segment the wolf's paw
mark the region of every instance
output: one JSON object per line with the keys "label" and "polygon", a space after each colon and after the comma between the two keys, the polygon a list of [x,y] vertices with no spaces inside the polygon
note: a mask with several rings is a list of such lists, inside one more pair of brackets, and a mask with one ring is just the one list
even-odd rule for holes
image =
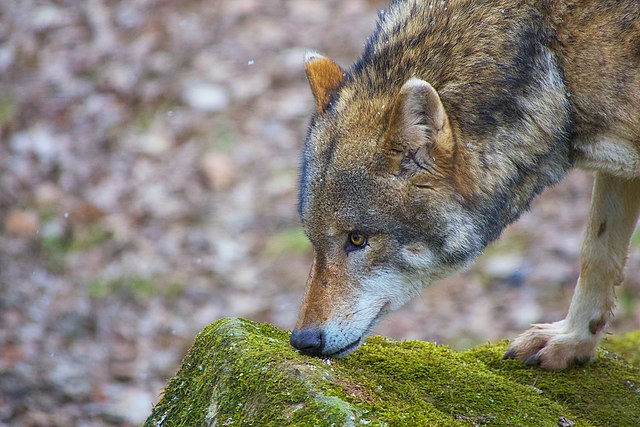
{"label": "wolf's paw", "polygon": [[530,366],[538,366],[544,369],[553,370],[564,369],[576,365],[582,365],[595,358],[595,350],[598,342],[595,334],[587,337],[565,329],[564,320],[550,324],[536,324],[513,341],[504,356],[505,359],[517,359]]}

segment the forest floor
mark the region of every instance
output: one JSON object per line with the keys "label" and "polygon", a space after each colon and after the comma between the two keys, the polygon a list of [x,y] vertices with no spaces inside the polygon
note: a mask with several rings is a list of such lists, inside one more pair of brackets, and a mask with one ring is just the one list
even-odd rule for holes
{"label": "forest floor", "polygon": [[[292,328],[313,255],[295,213],[299,155],[313,104],[301,61],[307,48],[326,53],[346,67],[357,57],[374,25],[377,10],[386,6],[383,0],[254,0],[232,1],[0,0],[0,311],[0,424],[12,426],[69,426],[136,425],[143,421],[200,329],[221,317],[238,316]],[[534,202],[531,210],[505,233],[470,270],[438,283],[380,325],[376,332],[394,337],[435,341],[460,348],[517,335],[532,322],[560,320],[565,314],[578,273],[578,254],[590,197],[591,175],[577,170]],[[640,293],[640,233],[635,233],[625,286],[618,290],[617,318],[609,330],[617,332],[640,328],[640,305],[632,298]]]}

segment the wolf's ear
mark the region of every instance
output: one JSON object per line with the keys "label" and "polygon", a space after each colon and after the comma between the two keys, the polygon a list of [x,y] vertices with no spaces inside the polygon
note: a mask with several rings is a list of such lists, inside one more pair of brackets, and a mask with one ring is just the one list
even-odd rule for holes
{"label": "wolf's ear", "polygon": [[331,93],[337,89],[344,77],[344,71],[334,62],[330,59],[315,52],[308,52],[305,56],[305,71],[314,97],[316,102],[316,108],[319,113],[325,111],[329,104]]}
{"label": "wolf's ear", "polygon": [[[414,77],[408,80],[402,87],[393,105],[383,147],[385,153],[389,157],[391,168],[396,172],[400,172],[403,167],[415,167],[426,170],[431,170],[433,166],[448,164],[453,148],[452,134],[448,116],[436,90],[427,82]],[[410,158],[411,162],[402,162],[406,158]]]}

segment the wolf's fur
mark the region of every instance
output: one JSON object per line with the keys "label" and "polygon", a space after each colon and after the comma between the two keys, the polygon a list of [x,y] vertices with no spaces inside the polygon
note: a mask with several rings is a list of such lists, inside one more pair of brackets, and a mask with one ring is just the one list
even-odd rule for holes
{"label": "wolf's fur", "polygon": [[[475,0],[397,0],[381,17],[360,58],[346,72],[327,57],[309,53],[304,64],[316,103],[303,154],[299,208],[302,221],[316,253],[292,344],[309,353],[339,356],[352,352],[383,316],[418,294],[424,286],[467,265],[530,205],[531,200],[546,187],[559,181],[573,165],[597,171],[592,210],[582,251],[580,280],[566,320],[550,325],[538,325],[516,339],[506,355],[553,369],[590,359],[614,305],[613,285],[620,283],[629,240],[638,217],[640,189],[640,2],[633,0],[527,1]],[[366,246],[356,247],[349,243],[350,232],[358,232],[368,237]]]}

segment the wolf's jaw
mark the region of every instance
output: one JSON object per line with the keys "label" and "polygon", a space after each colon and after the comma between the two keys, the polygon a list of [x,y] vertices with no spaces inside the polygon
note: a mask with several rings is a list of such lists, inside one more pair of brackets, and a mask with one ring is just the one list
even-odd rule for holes
{"label": "wolf's jaw", "polygon": [[366,336],[367,335],[363,335],[363,336],[339,350],[335,352],[325,355],[328,357],[335,358],[339,358],[344,357],[356,350],[360,345],[363,340]]}
{"label": "wolf's jaw", "polygon": [[354,341],[348,344],[342,348],[334,352],[322,355],[328,357],[337,358],[341,358],[346,356],[354,352],[372,331],[375,326],[391,311],[391,303],[387,301],[383,306],[378,313],[372,320],[369,325],[361,336]]}

